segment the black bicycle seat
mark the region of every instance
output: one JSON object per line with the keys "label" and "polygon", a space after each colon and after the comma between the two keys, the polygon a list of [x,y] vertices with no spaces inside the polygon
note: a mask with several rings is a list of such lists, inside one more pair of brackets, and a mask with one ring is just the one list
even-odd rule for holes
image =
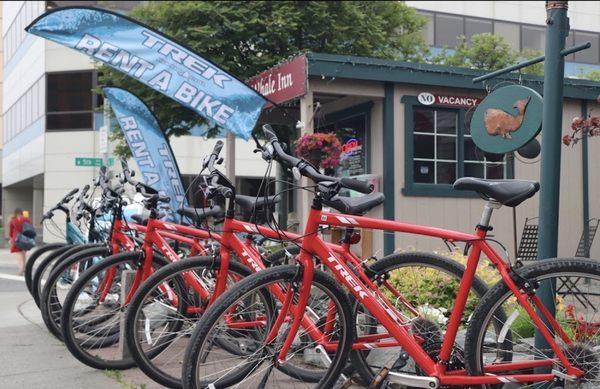
{"label": "black bicycle seat", "polygon": [[537,181],[511,179],[501,180],[490,180],[471,177],[465,177],[459,179],[454,183],[453,187],[458,190],[470,190],[478,193],[487,199],[494,200],[504,205],[511,207],[515,207],[527,199],[533,196],[541,188]]}

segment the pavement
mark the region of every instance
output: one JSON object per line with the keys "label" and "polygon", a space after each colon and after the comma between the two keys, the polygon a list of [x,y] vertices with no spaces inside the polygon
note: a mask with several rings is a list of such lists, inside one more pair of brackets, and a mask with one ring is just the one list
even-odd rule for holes
{"label": "pavement", "polygon": [[39,311],[28,291],[23,278],[15,275],[17,271],[16,259],[5,249],[0,249],[0,389],[49,388],[76,389],[144,388],[156,387],[140,371],[116,372],[112,371],[106,372],[93,369],[84,365],[72,357],[62,342],[52,336],[46,329]]}
{"label": "pavement", "polygon": [[[6,249],[0,249],[0,389],[19,389],[30,388],[43,389],[50,388],[73,389],[117,388],[126,389],[157,389],[163,387],[150,379],[138,369],[131,369],[123,371],[101,371],[86,366],[73,357],[62,342],[49,333],[46,328],[38,308],[27,290],[23,277],[16,276],[17,269],[16,260]],[[353,384],[352,388],[359,387]]]}

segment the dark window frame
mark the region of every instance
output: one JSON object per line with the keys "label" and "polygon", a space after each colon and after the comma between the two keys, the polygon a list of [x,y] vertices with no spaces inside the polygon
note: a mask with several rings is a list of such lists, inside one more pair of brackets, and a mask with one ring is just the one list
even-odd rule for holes
{"label": "dark window frame", "polygon": [[[93,91],[98,85],[98,75],[96,70],[74,70],[70,71],[48,72],[45,78],[45,97],[44,112],[46,120],[45,129],[48,132],[94,131],[94,114],[96,111],[98,100],[98,95]],[[90,99],[91,109],[87,110],[60,111],[52,112],[48,112],[48,105],[50,100],[49,95],[50,90],[49,85],[49,78],[55,75],[82,74],[88,72],[91,76],[91,88],[90,92],[91,94]],[[90,127],[66,128],[48,128],[48,119],[53,116],[70,115],[74,115],[77,114],[89,114],[90,118]]]}
{"label": "dark window frame", "polygon": [[365,116],[365,154],[365,174],[371,174],[372,165],[371,160],[371,112],[374,105],[373,101],[368,101],[354,106],[330,113],[326,114],[323,120],[319,123],[322,127],[337,123],[338,122],[363,115]]}
{"label": "dark window frame", "polygon": [[[418,102],[417,96],[402,96],[401,101],[404,105],[404,185],[401,191],[404,196],[442,197],[465,198],[475,198],[479,196],[476,193],[468,191],[459,191],[453,188],[453,184],[440,184],[418,183],[414,182],[414,136],[413,132],[414,124],[414,108],[427,108],[448,110],[449,108],[444,106],[434,105],[425,106]],[[466,109],[456,108],[450,108],[458,111],[457,144],[457,167],[456,178],[464,177],[464,137],[465,133],[464,128]],[[514,178],[514,164],[511,158],[507,158],[506,167],[506,178]]]}
{"label": "dark window frame", "polygon": [[[437,15],[447,15],[462,18],[462,35],[466,35],[466,18],[492,22],[492,33],[495,33],[495,22],[499,22],[513,24],[519,26],[519,52],[521,52],[525,49],[523,46],[523,27],[533,27],[544,28],[544,26],[536,25],[537,24],[523,23],[506,20],[484,18],[475,16],[459,15],[445,12],[441,12],[416,8],[416,11],[426,13],[433,16],[432,21],[433,19],[433,47],[442,48],[435,45],[437,35],[436,22]],[[588,34],[597,35],[600,42],[600,33],[595,31],[583,30],[571,30],[567,39],[572,39],[574,42],[574,37],[578,32]],[[600,49],[597,57],[596,62],[578,62],[574,59],[574,55],[570,55],[566,58],[567,62],[586,64],[600,64]]]}

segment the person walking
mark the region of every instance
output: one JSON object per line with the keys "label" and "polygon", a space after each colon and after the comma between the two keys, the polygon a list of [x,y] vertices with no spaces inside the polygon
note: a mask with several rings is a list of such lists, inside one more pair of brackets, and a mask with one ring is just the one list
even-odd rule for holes
{"label": "person walking", "polygon": [[25,223],[32,224],[31,220],[27,217],[23,215],[23,210],[19,208],[16,208],[10,221],[9,226],[10,252],[15,253],[17,258],[18,264],[18,274],[19,276],[23,275],[25,267],[26,257],[26,251],[16,245],[17,238],[23,231],[23,227]]}

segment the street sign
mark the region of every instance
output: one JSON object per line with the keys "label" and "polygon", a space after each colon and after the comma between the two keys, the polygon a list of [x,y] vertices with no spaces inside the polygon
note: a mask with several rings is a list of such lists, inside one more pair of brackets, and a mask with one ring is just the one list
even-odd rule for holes
{"label": "street sign", "polygon": [[[76,157],[75,160],[75,166],[82,167],[101,167],[103,164],[103,159],[101,158],[85,157]],[[114,158],[109,158],[108,161],[108,165],[109,167],[114,165]]]}
{"label": "street sign", "polygon": [[542,118],[542,97],[533,89],[518,85],[513,85],[500,88],[489,94],[477,107],[470,122],[471,135],[477,147],[488,153],[504,154],[518,149],[526,144],[538,134],[541,128]]}

